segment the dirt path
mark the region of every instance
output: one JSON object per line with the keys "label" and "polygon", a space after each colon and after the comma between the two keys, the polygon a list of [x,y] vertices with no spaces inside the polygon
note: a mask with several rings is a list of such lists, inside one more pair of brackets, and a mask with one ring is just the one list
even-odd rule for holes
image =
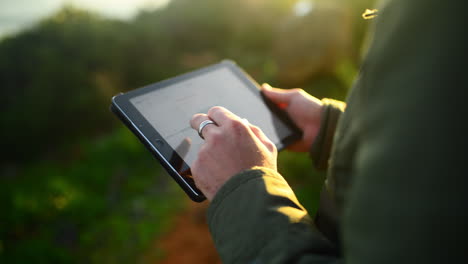
{"label": "dirt path", "polygon": [[194,264],[201,263],[206,264],[215,263],[221,263],[213,244],[206,222],[206,214],[207,202],[200,204],[189,201],[185,210],[176,216],[174,224],[171,230],[158,241],[155,244],[156,249],[163,254],[162,260],[152,263],[157,264],[180,264],[189,263]]}

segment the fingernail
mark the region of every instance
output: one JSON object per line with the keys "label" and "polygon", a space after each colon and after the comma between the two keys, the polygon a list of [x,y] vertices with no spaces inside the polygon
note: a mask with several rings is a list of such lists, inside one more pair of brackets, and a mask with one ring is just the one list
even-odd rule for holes
{"label": "fingernail", "polygon": [[271,89],[272,87],[267,83],[263,83],[262,86],[263,88],[267,89]]}

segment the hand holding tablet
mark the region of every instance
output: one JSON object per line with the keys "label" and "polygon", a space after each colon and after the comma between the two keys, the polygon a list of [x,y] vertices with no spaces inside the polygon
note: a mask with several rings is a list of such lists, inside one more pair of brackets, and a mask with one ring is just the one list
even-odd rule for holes
{"label": "hand holding tablet", "polygon": [[[115,96],[112,100],[111,109],[132,131],[161,163],[166,170],[190,197],[194,201],[203,201],[206,197],[195,186],[192,176],[191,166],[197,158],[204,141],[199,135],[198,131],[201,121],[195,129],[190,126],[190,121],[195,113],[207,113],[211,109],[220,109],[213,106],[221,106],[238,116],[247,119],[252,124],[259,127],[269,141],[270,139],[279,151],[301,137],[301,132],[293,123],[283,111],[261,94],[258,84],[232,62],[225,61],[214,65],[167,80]],[[205,123],[204,127],[199,130],[205,138],[210,136],[206,134],[217,124]],[[244,125],[252,132],[256,130],[249,125]]]}
{"label": "hand holding tablet", "polygon": [[192,128],[197,129],[208,123],[202,131],[205,141],[198,153],[196,160],[191,165],[191,171],[196,184],[209,200],[212,200],[215,195],[222,186],[226,182],[233,176],[242,171],[256,167],[265,167],[276,171],[277,151],[276,146],[269,140],[259,128],[250,124],[246,119],[242,119],[227,109],[219,106],[210,109],[207,114],[198,114],[194,115],[191,121]]}

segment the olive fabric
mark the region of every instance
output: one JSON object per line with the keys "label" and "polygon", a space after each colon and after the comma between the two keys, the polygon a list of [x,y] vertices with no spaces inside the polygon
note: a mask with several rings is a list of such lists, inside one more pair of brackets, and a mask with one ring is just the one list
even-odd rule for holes
{"label": "olive fabric", "polygon": [[215,245],[223,263],[296,263],[305,252],[316,253],[308,256],[308,260],[321,261],[326,261],[337,258],[335,252],[334,245],[315,229],[312,221],[307,212],[300,204],[289,186],[282,176],[272,170],[264,168],[255,168],[239,174],[230,179],[217,193],[208,210],[208,223]]}
{"label": "olive fabric", "polygon": [[[384,2],[375,21],[375,34],[357,80],[348,97],[346,109],[339,119],[334,136],[329,137],[341,111],[335,111],[323,119],[319,140],[312,151],[313,157],[328,161],[328,168],[325,193],[335,209],[319,211],[323,218],[315,223],[297,199],[284,178],[276,172],[265,168],[254,168],[234,176],[218,192],[208,209],[208,223],[217,249],[224,263],[380,263],[466,263],[468,259],[468,213],[467,136],[464,127],[467,117],[465,102],[468,87],[466,73],[468,38],[465,2],[460,0],[397,0]],[[329,212],[334,214],[336,234],[334,238],[322,228],[324,221],[326,227]]]}
{"label": "olive fabric", "polygon": [[317,169],[324,169],[328,168],[328,161],[329,159],[335,131],[339,118],[346,108],[346,104],[342,102],[331,99],[326,98],[322,100],[322,112],[321,116],[320,129],[318,134],[311,148],[311,156]]}

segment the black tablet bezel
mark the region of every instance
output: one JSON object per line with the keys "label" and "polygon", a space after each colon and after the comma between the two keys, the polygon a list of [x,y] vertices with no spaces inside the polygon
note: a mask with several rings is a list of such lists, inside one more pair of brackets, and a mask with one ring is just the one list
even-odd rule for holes
{"label": "black tablet bezel", "polygon": [[129,100],[133,98],[174,84],[220,68],[227,68],[243,82],[256,96],[260,96],[275,115],[290,128],[293,133],[275,144],[279,151],[301,137],[301,132],[290,119],[285,112],[280,109],[272,102],[261,93],[259,85],[246,73],[231,61],[222,61],[222,62],[169,79],[152,84],[147,86],[114,96],[112,99],[111,109],[154,155],[159,160],[163,166],[189,196],[193,201],[202,202],[205,198],[201,191],[197,189],[192,179],[186,175],[190,175],[190,168],[171,146],[143,116]]}

